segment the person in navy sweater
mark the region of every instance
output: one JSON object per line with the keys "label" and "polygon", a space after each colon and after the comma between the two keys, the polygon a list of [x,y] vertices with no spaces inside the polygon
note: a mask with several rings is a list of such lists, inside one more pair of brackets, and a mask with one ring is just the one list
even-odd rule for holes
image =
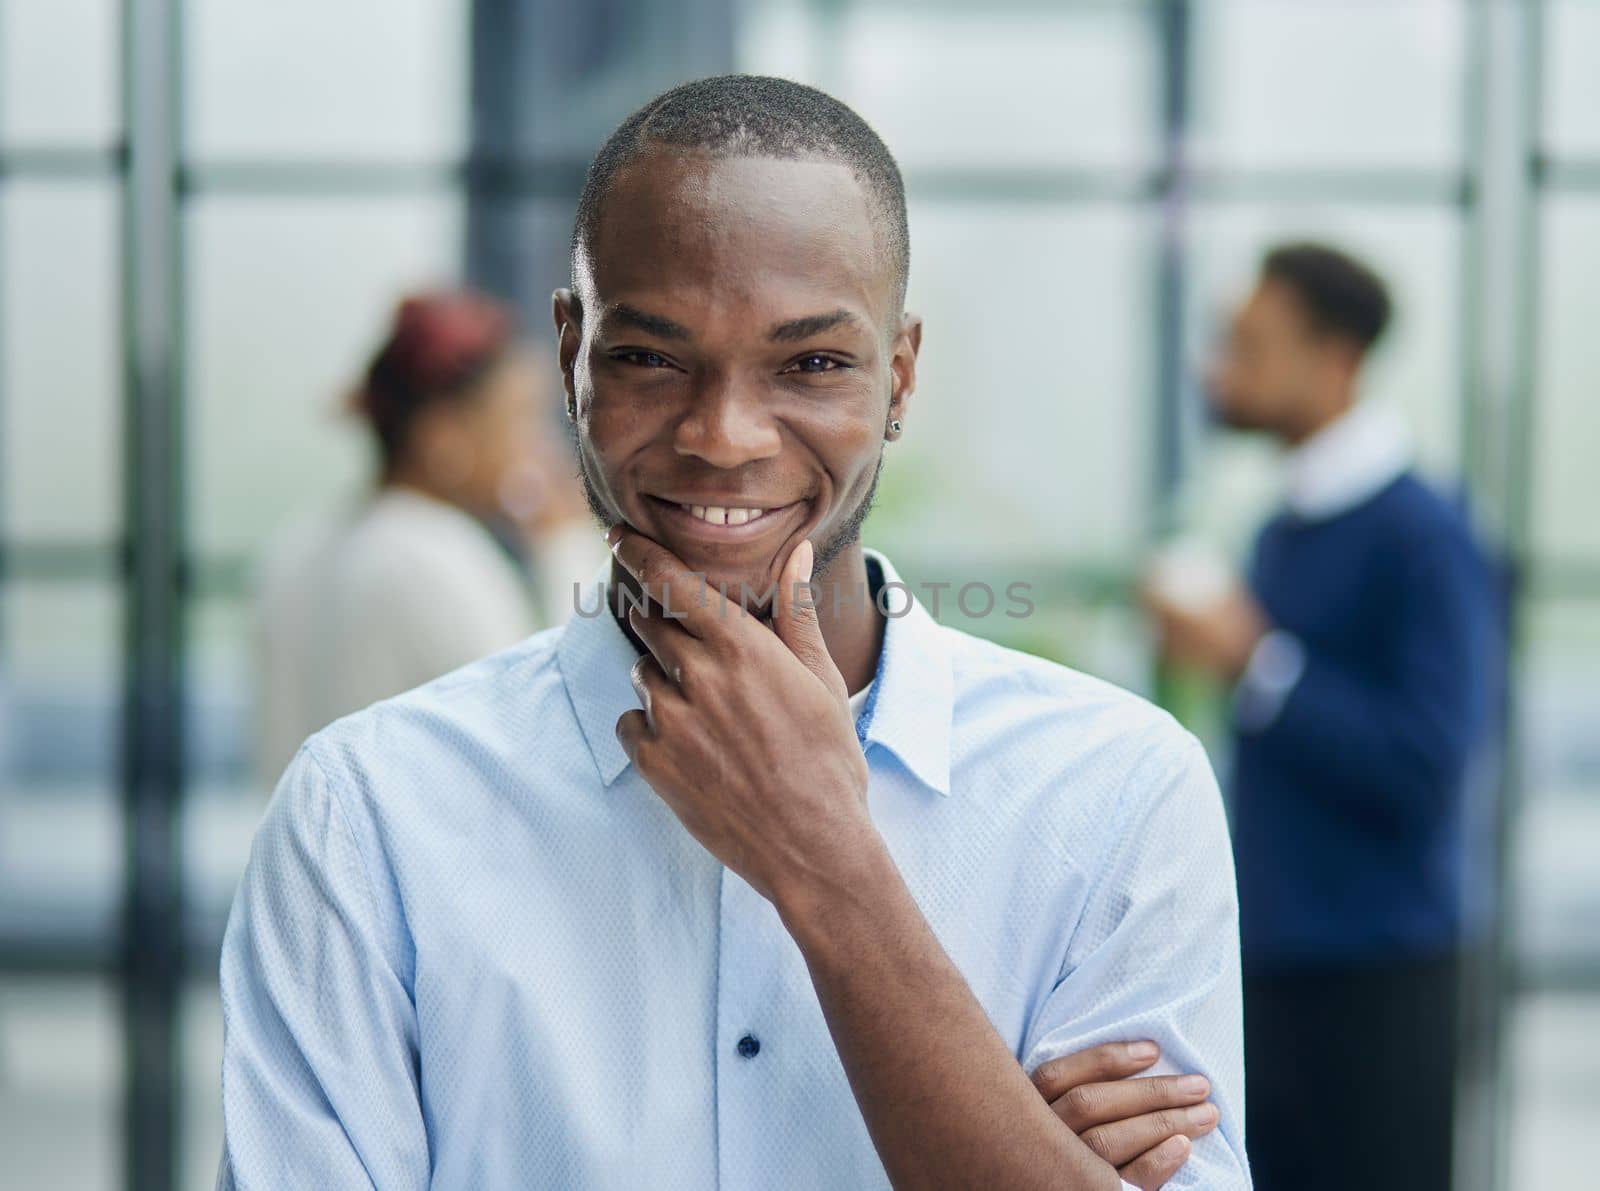
{"label": "person in navy sweater", "polygon": [[1271,435],[1288,448],[1286,506],[1260,530],[1246,578],[1199,602],[1153,586],[1146,594],[1168,660],[1209,669],[1233,685],[1232,817],[1241,909],[1247,1080],[1247,1144],[1260,1191],[1450,1187],[1459,980],[1470,937],[1467,790],[1496,702],[1501,631],[1494,573],[1461,508],[1417,478],[1399,419],[1358,397],[1362,364],[1391,317],[1387,288],[1367,266],[1332,248],[1301,242],[1269,251],[1254,290],[1237,310],[1207,380],[1210,400],[1222,423]]}

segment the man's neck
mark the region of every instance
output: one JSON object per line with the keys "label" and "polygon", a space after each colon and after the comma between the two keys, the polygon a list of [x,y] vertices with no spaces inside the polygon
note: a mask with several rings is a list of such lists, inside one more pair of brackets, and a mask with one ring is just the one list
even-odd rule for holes
{"label": "man's neck", "polygon": [[1330,426],[1338,422],[1355,407],[1354,393],[1345,393],[1336,400],[1326,403],[1315,417],[1292,427],[1280,436],[1285,446],[1291,449],[1302,445]]}
{"label": "man's neck", "polygon": [[821,630],[830,653],[850,692],[857,692],[873,679],[882,647],[886,618],[878,608],[877,593],[872,586],[863,549],[858,538],[831,560],[825,571],[813,577],[812,588]]}

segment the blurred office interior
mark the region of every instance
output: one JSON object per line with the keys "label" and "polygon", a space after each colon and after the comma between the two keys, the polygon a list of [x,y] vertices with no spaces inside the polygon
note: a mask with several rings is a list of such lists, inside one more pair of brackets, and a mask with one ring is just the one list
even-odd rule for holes
{"label": "blurred office interior", "polygon": [[[1133,592],[1146,551],[1176,529],[1199,529],[1237,550],[1272,498],[1272,451],[1206,430],[1195,375],[1221,313],[1274,239],[1311,234],[1363,254],[1393,282],[1399,318],[1369,386],[1408,413],[1429,475],[1469,490],[1482,523],[1516,566],[1515,641],[1505,771],[1489,828],[1501,949],[1467,1037],[1459,1186],[1514,1189],[1584,1184],[1600,1084],[1600,515],[1600,3],[1587,0],[638,0],[0,0],[0,1187],[209,1188],[220,1141],[217,952],[228,905],[267,793],[251,776],[251,566],[278,527],[363,485],[371,464],[361,434],[336,408],[398,295],[421,284],[462,278],[518,303],[536,335],[546,335],[550,289],[565,282],[571,213],[589,153],[632,107],[683,78],[738,69],[818,84],[856,106],[895,151],[908,180],[913,249],[909,305],[927,319],[915,426],[894,450],[867,534],[907,575],[1033,583],[1036,616],[946,619],[1151,693],[1165,694]],[[1203,691],[1182,709],[1202,729],[1210,721]]]}

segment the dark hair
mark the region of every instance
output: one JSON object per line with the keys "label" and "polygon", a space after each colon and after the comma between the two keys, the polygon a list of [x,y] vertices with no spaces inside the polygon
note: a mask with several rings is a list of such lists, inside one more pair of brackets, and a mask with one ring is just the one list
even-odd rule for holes
{"label": "dark hair", "polygon": [[1275,246],[1264,256],[1261,275],[1292,287],[1316,328],[1347,338],[1365,352],[1379,340],[1390,320],[1392,308],[1388,290],[1382,279],[1364,263],[1330,246],[1311,242],[1298,242]]}
{"label": "dark hair", "polygon": [[384,464],[392,464],[405,448],[411,426],[420,410],[439,402],[459,399],[471,392],[500,359],[514,336],[514,322],[510,310],[487,296],[466,290],[441,290],[409,296],[398,304],[385,340],[371,360],[360,383],[350,395],[350,406],[369,421],[378,439]]}
{"label": "dark hair", "polygon": [[848,106],[816,88],[781,78],[743,74],[730,74],[693,80],[666,91],[631,114],[606,140],[589,166],[578,206],[572,241],[573,286],[576,290],[579,259],[592,245],[605,197],[621,169],[654,145],[705,150],[718,155],[794,159],[817,158],[836,161],[849,167],[868,192],[893,267],[897,308],[903,305],[909,269],[909,237],[903,179],[891,153],[870,126]]}

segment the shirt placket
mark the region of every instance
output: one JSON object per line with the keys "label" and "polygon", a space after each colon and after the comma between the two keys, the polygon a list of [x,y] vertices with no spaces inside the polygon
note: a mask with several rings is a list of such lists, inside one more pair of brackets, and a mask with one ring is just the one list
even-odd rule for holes
{"label": "shirt placket", "polygon": [[770,1134],[763,1143],[763,1132],[774,1125],[763,1113],[787,1043],[776,1014],[783,1001],[778,984],[782,978],[773,931],[784,931],[773,906],[737,874],[724,869],[720,889],[716,1048],[717,1131],[719,1186],[727,1188],[756,1188],[770,1182],[770,1163],[763,1163],[763,1154],[771,1155]]}

